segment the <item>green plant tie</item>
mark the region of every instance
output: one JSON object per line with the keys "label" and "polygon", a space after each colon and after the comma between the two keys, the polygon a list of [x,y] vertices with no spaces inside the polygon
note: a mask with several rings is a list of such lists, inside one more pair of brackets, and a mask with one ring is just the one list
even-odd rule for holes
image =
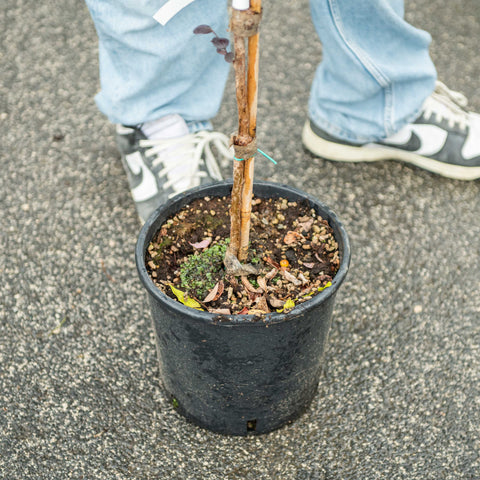
{"label": "green plant tie", "polygon": [[[261,150],[259,149],[257,149],[257,153],[258,152],[272,162],[276,165],[277,165],[277,162],[270,156]],[[234,155],[234,160],[239,161],[243,161],[246,159],[240,158],[236,158]]]}

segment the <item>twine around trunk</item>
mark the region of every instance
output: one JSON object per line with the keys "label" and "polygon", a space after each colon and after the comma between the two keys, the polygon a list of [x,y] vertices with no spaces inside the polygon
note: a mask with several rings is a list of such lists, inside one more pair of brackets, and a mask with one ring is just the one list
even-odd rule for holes
{"label": "twine around trunk", "polygon": [[234,155],[236,159],[241,160],[251,158],[255,156],[257,152],[257,141],[255,137],[246,145],[240,145],[236,144],[237,137],[235,135],[231,135],[230,144],[233,145],[235,154]]}

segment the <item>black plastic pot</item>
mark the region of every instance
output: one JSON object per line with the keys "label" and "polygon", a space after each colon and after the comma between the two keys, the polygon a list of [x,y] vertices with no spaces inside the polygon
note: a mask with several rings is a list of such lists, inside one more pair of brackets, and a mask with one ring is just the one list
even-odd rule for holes
{"label": "black plastic pot", "polygon": [[311,403],[318,385],[323,354],[328,335],[336,292],[345,278],[350,260],[349,240],[343,227],[333,212],[313,197],[288,186],[264,182],[254,183],[254,196],[269,198],[283,197],[293,201],[305,200],[332,226],[340,251],[341,264],[331,286],[316,296],[285,314],[271,313],[263,320],[255,321],[252,315],[221,316],[189,308],[169,298],[154,285],[147,273],[144,260],[146,250],[152,238],[166,219],[196,198],[230,195],[232,182],[223,182],[214,185],[198,187],[176,197],[161,207],[147,220],[140,233],[136,248],[136,259],[139,275],[149,295],[156,337],[161,380],[174,407],[188,419],[205,428],[225,434],[240,435],[267,433],[297,418]]}

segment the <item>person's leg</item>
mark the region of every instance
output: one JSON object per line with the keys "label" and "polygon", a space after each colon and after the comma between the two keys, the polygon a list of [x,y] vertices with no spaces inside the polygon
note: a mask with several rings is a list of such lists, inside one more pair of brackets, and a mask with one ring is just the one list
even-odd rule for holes
{"label": "person's leg", "polygon": [[311,91],[309,106],[309,118],[305,124],[302,135],[303,144],[313,154],[331,160],[352,162],[394,159],[410,163],[447,177],[465,180],[480,179],[480,115],[466,111],[467,100],[463,95],[452,91],[436,80],[436,72],[428,52],[430,35],[413,27],[403,20],[403,0],[311,0],[312,17],[323,44],[323,60],[317,70]]}
{"label": "person's leg", "polygon": [[222,179],[216,157],[232,158],[228,148],[229,139],[222,133],[211,131],[210,119],[216,115],[219,109],[230,66],[211,44],[211,36],[197,36],[192,32],[199,24],[208,24],[221,36],[225,36],[228,20],[225,0],[204,0],[192,3],[179,12],[164,27],[154,20],[153,15],[167,0],[86,0],[98,33],[101,91],[96,97],[98,107],[112,122],[117,124],[116,140],[139,216],[143,220],[170,197],[191,187]]}
{"label": "person's leg", "polygon": [[317,70],[311,90],[309,113],[311,120],[330,134],[342,139],[359,143],[385,138],[417,117],[424,101],[435,88],[436,70],[429,56],[428,50],[431,39],[429,34],[413,27],[403,19],[403,0],[310,0],[312,19],[323,46],[323,59]]}
{"label": "person's leg", "polygon": [[152,18],[155,13],[166,1],[138,0],[86,0],[98,33],[101,90],[96,99],[99,109],[114,123],[135,125],[157,119],[170,114],[178,114],[187,121],[203,121],[215,116],[220,106],[229,66],[215,51],[211,44],[209,36],[194,36],[193,29],[200,24],[209,24],[221,36],[225,36],[228,23],[226,0],[205,0],[193,2],[178,13],[163,27]]}

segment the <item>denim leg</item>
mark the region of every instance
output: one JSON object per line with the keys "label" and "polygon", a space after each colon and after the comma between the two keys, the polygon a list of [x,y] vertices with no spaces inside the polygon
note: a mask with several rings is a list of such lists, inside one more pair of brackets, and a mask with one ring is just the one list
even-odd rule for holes
{"label": "denim leg", "polygon": [[436,71],[428,52],[431,39],[429,34],[410,25],[403,19],[404,9],[403,0],[310,0],[312,19],[323,46],[323,59],[316,72],[310,93],[309,112],[310,118],[319,126],[334,136],[354,142],[367,142],[387,137],[417,117],[423,102],[433,91],[436,78]]}
{"label": "denim leg", "polygon": [[228,24],[227,5],[225,0],[208,0],[196,1],[184,8],[163,27],[151,17],[167,0],[86,0],[97,30],[99,41],[99,57],[101,90],[95,98],[99,109],[114,123],[133,125],[159,118],[165,115],[176,113],[191,122],[207,120],[215,116],[219,108],[228,74],[229,66],[211,44],[212,35],[193,35],[193,29],[200,24],[208,24],[221,36],[228,36],[226,29]]}

